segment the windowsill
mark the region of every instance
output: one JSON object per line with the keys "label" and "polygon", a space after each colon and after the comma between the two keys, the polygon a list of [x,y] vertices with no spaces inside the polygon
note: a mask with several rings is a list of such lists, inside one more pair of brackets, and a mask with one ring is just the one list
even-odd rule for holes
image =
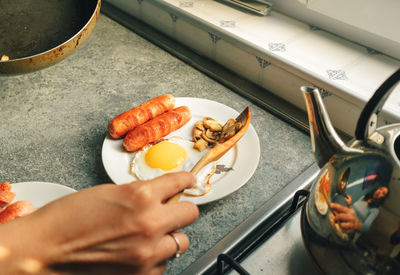
{"label": "windowsill", "polygon": [[[400,61],[311,26],[272,10],[269,16],[265,17],[244,12],[218,2],[209,0],[105,0],[138,19],[143,21],[165,34],[191,48],[196,52],[224,66],[304,110],[305,104],[299,89],[300,85],[315,85],[325,90],[324,97],[326,106],[335,126],[352,136],[360,111],[379,85],[400,66]],[[400,85],[398,85],[386,104],[380,118],[380,124],[400,121]]]}

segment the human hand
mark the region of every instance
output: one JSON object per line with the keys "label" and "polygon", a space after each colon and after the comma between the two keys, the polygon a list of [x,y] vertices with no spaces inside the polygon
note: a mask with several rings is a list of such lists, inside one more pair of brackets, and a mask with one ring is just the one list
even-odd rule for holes
{"label": "human hand", "polygon": [[167,174],[150,181],[136,182],[124,185],[105,184],[80,191],[55,201],[39,209],[31,214],[0,226],[0,243],[7,257],[0,257],[0,270],[6,270],[11,268],[10,262],[14,262],[16,267],[22,270],[22,266],[17,264],[23,262],[27,259],[33,260],[35,271],[39,274],[50,273],[54,271],[64,274],[160,274],[166,269],[166,261],[174,257],[177,250],[177,245],[175,241],[168,233],[173,232],[174,236],[179,240],[181,253],[185,252],[189,245],[188,237],[183,233],[174,231],[194,222],[198,216],[198,207],[191,202],[180,202],[172,204],[164,203],[171,197],[185,188],[189,188],[195,184],[195,178],[192,174],[185,172]]}
{"label": "human hand", "polygon": [[347,194],[344,198],[347,205],[350,206],[351,206],[352,200],[352,198]]}
{"label": "human hand", "polygon": [[355,213],[354,210],[348,207],[342,205],[338,203],[331,203],[331,209],[334,215],[333,217],[333,221],[338,224],[345,233],[352,233],[356,231],[360,231],[362,227],[362,223],[355,217]]}

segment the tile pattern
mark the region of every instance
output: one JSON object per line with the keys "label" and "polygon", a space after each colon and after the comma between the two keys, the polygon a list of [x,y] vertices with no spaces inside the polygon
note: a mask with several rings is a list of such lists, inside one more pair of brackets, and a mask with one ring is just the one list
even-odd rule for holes
{"label": "tile pattern", "polygon": [[174,23],[177,21],[178,17],[178,16],[172,13],[169,13],[171,18]]}
{"label": "tile pattern", "polygon": [[179,3],[179,7],[184,8],[193,8],[194,4],[194,2],[190,1],[180,1]]}
{"label": "tile pattern", "polygon": [[321,88],[319,88],[321,96],[323,99],[327,97],[332,96],[332,92],[331,94],[330,92],[325,90]]}
{"label": "tile pattern", "polygon": [[326,71],[329,79],[332,80],[347,80],[346,72],[343,70],[333,70],[331,69]]}
{"label": "tile pattern", "polygon": [[213,44],[215,44],[222,38],[210,32],[209,33],[210,37]]}
{"label": "tile pattern", "polygon": [[235,21],[223,20],[220,21],[220,26],[223,28],[235,28],[235,23],[236,25]]}
{"label": "tile pattern", "polygon": [[320,31],[321,29],[319,27],[311,25],[309,25],[309,29],[315,31]]}
{"label": "tile pattern", "polygon": [[286,51],[286,45],[283,43],[268,43],[268,49],[273,52],[276,51],[278,51],[282,52]]}
{"label": "tile pattern", "polygon": [[258,56],[256,56],[256,58],[261,68],[265,68],[270,65],[271,65],[271,63],[264,59]]}
{"label": "tile pattern", "polygon": [[371,55],[378,54],[382,54],[380,52],[373,49],[367,47],[366,49],[368,54]]}

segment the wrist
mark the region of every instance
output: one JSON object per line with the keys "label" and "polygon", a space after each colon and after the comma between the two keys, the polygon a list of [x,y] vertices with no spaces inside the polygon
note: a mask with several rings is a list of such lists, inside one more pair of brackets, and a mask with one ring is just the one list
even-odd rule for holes
{"label": "wrist", "polygon": [[51,251],[48,240],[43,235],[36,221],[29,216],[28,216],[0,225],[0,270],[2,270],[1,274],[48,274],[47,267],[50,263],[50,254],[47,252]]}

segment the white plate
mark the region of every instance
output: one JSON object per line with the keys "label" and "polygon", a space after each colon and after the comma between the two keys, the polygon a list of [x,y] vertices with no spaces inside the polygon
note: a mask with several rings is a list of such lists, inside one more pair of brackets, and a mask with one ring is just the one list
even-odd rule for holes
{"label": "white plate", "polygon": [[[180,200],[190,201],[198,205],[208,203],[222,198],[237,190],[249,180],[257,168],[260,156],[260,143],[254,127],[251,124],[247,131],[240,141],[217,162],[218,165],[224,165],[232,170],[213,175],[210,181],[213,189],[205,195],[200,197],[182,196]],[[240,113],[223,104],[213,101],[205,99],[184,97],[176,98],[175,107],[186,106],[190,109],[193,118],[185,125],[168,136],[180,136],[189,140],[192,140],[192,130],[195,122],[201,120],[206,116],[211,117],[224,124],[229,118],[236,118]],[[130,173],[129,168],[134,153],[126,152],[122,146],[122,139],[114,140],[108,135],[104,141],[102,149],[102,158],[103,164],[107,173],[113,182],[117,184],[125,184],[134,181],[138,179]]]}
{"label": "white plate", "polygon": [[30,202],[36,209],[41,207],[48,203],[61,197],[72,193],[77,191],[67,186],[58,184],[45,182],[22,182],[12,184],[12,190],[16,195],[13,201],[26,200]]}

